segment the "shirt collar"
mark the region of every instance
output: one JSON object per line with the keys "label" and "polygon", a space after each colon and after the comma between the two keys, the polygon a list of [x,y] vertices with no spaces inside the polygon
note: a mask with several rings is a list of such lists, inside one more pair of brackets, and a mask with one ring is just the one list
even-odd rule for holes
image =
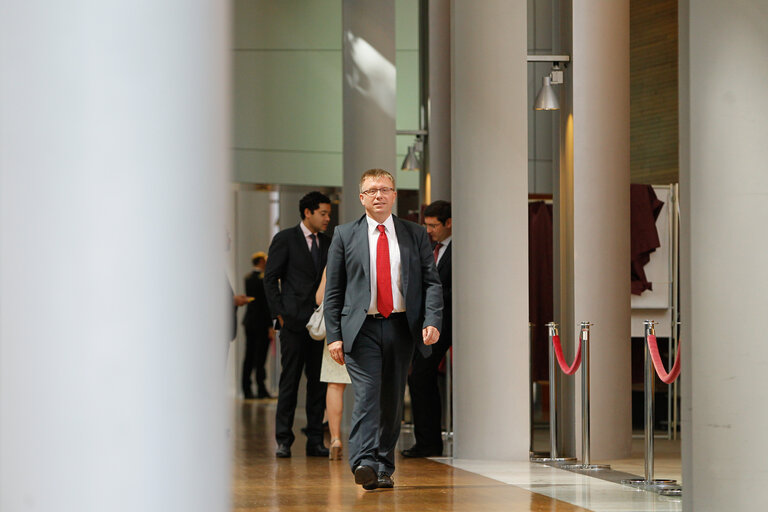
{"label": "shirt collar", "polygon": [[300,226],[305,238],[306,238],[313,234],[312,233],[306,226],[303,221],[301,223],[300,221]]}
{"label": "shirt collar", "polygon": [[452,237],[453,236],[450,236],[438,243],[442,244],[442,246],[446,247],[451,243]]}
{"label": "shirt collar", "polygon": [[[366,219],[368,224],[369,229],[369,233],[372,233],[378,231],[377,227],[380,223],[370,217],[366,215]],[[394,233],[394,224],[393,217],[390,213],[390,216],[382,223],[385,227],[387,232]]]}

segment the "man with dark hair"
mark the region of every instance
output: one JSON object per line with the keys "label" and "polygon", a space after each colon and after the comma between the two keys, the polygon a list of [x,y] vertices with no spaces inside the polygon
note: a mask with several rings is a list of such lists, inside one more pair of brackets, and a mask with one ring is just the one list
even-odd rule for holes
{"label": "man with dark hair", "polygon": [[320,282],[331,239],[323,233],[329,224],[331,208],[330,199],[322,193],[315,191],[307,194],[299,201],[301,221],[297,226],[280,231],[273,239],[269,251],[264,280],[266,294],[272,316],[281,330],[280,341],[282,369],[280,377],[276,419],[277,458],[286,458],[291,456],[290,448],[295,439],[293,425],[300,378],[303,369],[307,378],[306,408],[307,426],[304,431],[307,436],[306,455],[327,457],[329,453],[323,442],[323,419],[326,385],[320,382],[320,375],[323,346],[309,336],[306,325],[315,307],[315,293]]}
{"label": "man with dark hair", "polygon": [[324,309],[329,354],[337,363],[346,365],[354,387],[355,399],[349,445],[349,461],[357,483],[367,490],[394,487],[392,476],[395,469],[395,448],[400,430],[404,390],[409,366],[416,347],[428,358],[433,344],[440,338],[442,293],[428,237],[423,227],[396,217],[391,214],[397,194],[392,174],[380,169],[372,169],[362,174],[359,198],[366,212],[360,219],[336,228],[328,255]]}
{"label": "man with dark hair", "polygon": [[[271,398],[265,385],[266,373],[264,367],[270,342],[274,337],[274,331],[272,327],[271,316],[264,289],[263,275],[266,265],[266,253],[258,252],[252,255],[253,270],[245,279],[245,291],[250,300],[243,321],[246,334],[246,349],[243,365],[241,382],[244,399],[261,398]],[[258,390],[258,395],[253,395],[251,377],[255,369]]]}
{"label": "man with dark hair", "polygon": [[429,205],[424,212],[424,223],[433,244],[433,255],[442,286],[443,298],[443,321],[440,339],[432,348],[432,354],[426,357],[418,351],[414,355],[411,372],[408,378],[414,426],[415,445],[401,452],[404,457],[420,457],[441,456],[443,451],[441,429],[442,411],[441,400],[438,385],[438,369],[452,343],[452,317],[451,244],[452,232],[451,205],[449,201],[438,200]]}

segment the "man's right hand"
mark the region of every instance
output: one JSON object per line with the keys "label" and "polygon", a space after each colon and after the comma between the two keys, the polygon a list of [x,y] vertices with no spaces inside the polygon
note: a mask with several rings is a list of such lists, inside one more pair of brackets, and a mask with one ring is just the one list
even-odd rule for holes
{"label": "man's right hand", "polygon": [[281,315],[278,315],[277,317],[279,324],[281,328],[284,326],[284,321]]}
{"label": "man's right hand", "polygon": [[329,344],[328,345],[329,352],[333,360],[337,362],[338,364],[343,365],[345,364],[344,354],[343,347],[343,341],[339,340],[340,341],[335,341]]}

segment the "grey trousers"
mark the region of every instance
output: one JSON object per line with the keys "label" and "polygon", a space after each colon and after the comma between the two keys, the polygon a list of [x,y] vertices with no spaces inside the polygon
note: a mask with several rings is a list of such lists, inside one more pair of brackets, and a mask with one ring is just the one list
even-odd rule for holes
{"label": "grey trousers", "polygon": [[346,364],[354,390],[355,401],[349,443],[349,461],[352,471],[359,465],[371,466],[377,473],[393,474],[395,467],[395,448],[400,432],[405,387],[407,376],[415,345],[404,313],[389,319],[376,319],[369,317],[365,320],[350,352],[345,354]]}

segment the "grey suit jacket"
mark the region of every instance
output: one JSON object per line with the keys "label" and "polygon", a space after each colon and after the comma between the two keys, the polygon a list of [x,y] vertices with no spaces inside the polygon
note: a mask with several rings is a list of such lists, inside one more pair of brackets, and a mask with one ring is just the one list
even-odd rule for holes
{"label": "grey suit jacket", "polygon": [[[365,215],[356,221],[339,226],[335,230],[328,254],[324,303],[324,314],[328,343],[343,339],[345,352],[350,352],[360,329],[366,317],[371,300],[369,245],[367,231],[368,224]],[[431,326],[441,329],[443,301],[440,279],[434,264],[433,252],[425,229],[417,224],[393,216],[401,257],[402,281],[408,323],[413,339],[426,358],[431,352],[431,347],[424,345],[421,332],[424,327]]]}

